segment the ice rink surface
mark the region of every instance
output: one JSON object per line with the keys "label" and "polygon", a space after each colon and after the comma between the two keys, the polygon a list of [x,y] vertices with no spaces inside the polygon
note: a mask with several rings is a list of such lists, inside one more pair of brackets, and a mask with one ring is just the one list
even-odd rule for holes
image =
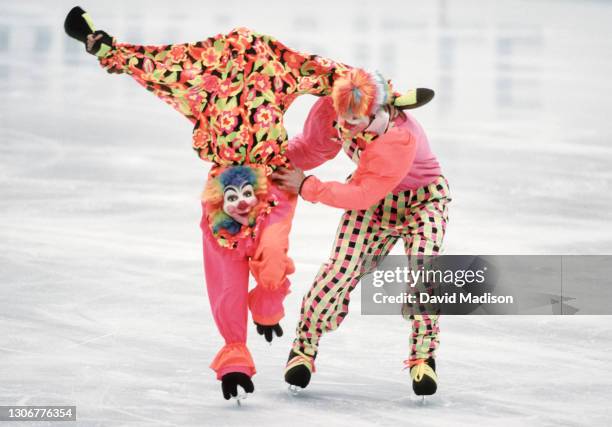
{"label": "ice rink surface", "polygon": [[[191,151],[191,124],[126,76],[107,75],[78,43],[63,34],[62,21],[73,2],[0,0],[0,405],[77,405],[78,426],[155,425],[259,425],[266,426],[381,425],[438,426],[452,425],[601,426],[612,425],[612,318],[603,316],[444,317],[438,358],[439,392],[423,404],[412,394],[408,372],[401,369],[408,352],[408,323],[397,317],[360,316],[358,292],[353,296],[352,313],[339,331],[324,337],[312,385],[298,397],[289,396],[282,375],[302,296],[330,250],[340,210],[300,203],[293,229],[291,253],[297,264],[292,293],[286,301],[285,336],[270,346],[252,330],[248,341],[257,365],[256,392],[241,408],[222,399],[219,384],[207,366],[222,343],[212,320],[202,276],[199,196],[209,167]],[[82,1],[98,26],[125,42],[153,44],[193,41],[243,25],[273,35],[294,48],[324,55],[353,65],[378,69],[400,88],[431,87],[438,93],[433,103],[413,114],[424,125],[453,193],[446,245],[446,254],[610,254],[612,250],[611,147],[612,3],[603,1],[375,1],[225,2]],[[285,117],[290,136],[298,131],[314,98],[301,97]],[[342,180],[352,169],[351,163],[342,156],[315,171],[320,178]]]}

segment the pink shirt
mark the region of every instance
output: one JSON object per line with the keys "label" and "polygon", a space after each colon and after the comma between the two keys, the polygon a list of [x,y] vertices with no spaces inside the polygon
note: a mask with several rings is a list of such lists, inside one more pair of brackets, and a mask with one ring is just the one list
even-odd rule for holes
{"label": "pink shirt", "polygon": [[361,149],[352,141],[343,141],[334,125],[337,117],[330,97],[324,97],[317,101],[311,110],[304,126],[303,133],[290,140],[287,155],[295,166],[304,170],[312,169],[335,157],[342,148],[359,166],[348,183],[330,182],[321,182],[315,177],[307,178],[302,188],[302,196],[307,200],[347,209],[365,209],[385,196],[391,191],[396,192],[416,189],[432,182],[440,175],[440,169],[437,159],[430,149],[428,141],[422,128],[412,116],[406,113],[406,119],[397,118],[393,127]]}
{"label": "pink shirt", "polygon": [[393,192],[409,190],[413,190],[431,183],[441,174],[441,169],[436,156],[432,152],[426,135],[420,124],[416,120],[415,118],[406,112],[404,112],[406,116],[406,121],[400,118],[396,119],[396,125],[409,131],[415,137],[416,143],[416,153],[415,158],[408,172]]}

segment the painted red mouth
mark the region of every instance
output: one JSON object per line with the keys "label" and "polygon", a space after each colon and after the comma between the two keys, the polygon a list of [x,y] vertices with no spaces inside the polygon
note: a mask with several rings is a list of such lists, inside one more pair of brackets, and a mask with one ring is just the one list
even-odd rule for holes
{"label": "painted red mouth", "polygon": [[236,210],[235,214],[241,216],[247,216],[250,211],[250,209],[245,209],[247,210]]}

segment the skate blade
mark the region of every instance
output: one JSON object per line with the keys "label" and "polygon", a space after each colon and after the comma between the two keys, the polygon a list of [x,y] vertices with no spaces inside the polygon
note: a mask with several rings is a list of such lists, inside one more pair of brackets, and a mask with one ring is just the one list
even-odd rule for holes
{"label": "skate blade", "polygon": [[426,399],[427,395],[419,395],[420,399],[417,399],[417,405],[420,406],[427,406],[428,402],[428,399]]}
{"label": "skate blade", "polygon": [[232,397],[232,399],[236,401],[237,405],[238,406],[242,406],[242,403],[240,403],[248,397],[246,393],[240,393],[242,394],[238,394],[236,397]]}
{"label": "skate blade", "polygon": [[289,385],[288,389],[289,393],[293,396],[298,396],[300,393],[302,389],[301,389],[297,386],[293,385]]}

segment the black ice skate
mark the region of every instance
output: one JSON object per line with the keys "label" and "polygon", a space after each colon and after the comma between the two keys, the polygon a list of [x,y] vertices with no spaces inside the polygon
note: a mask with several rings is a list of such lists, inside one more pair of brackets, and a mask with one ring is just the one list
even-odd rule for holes
{"label": "black ice skate", "polygon": [[296,393],[300,388],[302,389],[306,388],[310,381],[312,373],[316,372],[315,371],[314,358],[298,351],[291,350],[289,356],[285,371],[285,381],[290,385],[289,389],[292,393]]}
{"label": "black ice skate", "polygon": [[414,393],[419,396],[426,396],[433,395],[437,389],[437,379],[435,361],[432,357],[427,359],[423,359],[409,360],[405,361],[407,368],[410,368],[410,374],[413,382],[412,385]]}
{"label": "black ice skate", "polygon": [[[88,13],[78,6],[75,6],[68,14],[64,23],[64,29],[69,36],[85,44],[88,52],[99,57],[103,56],[113,47],[113,39],[105,32],[100,30],[96,31],[92,21]],[[89,35],[93,35],[95,40],[89,49],[87,46],[87,40]]]}
{"label": "black ice skate", "polygon": [[[249,376],[240,372],[232,372],[222,376],[221,380],[222,382],[222,387],[223,397],[227,400],[234,397],[237,401],[238,405],[240,405],[240,401],[246,398],[248,393],[254,393],[254,384]],[[245,391],[239,394],[238,385]]]}

